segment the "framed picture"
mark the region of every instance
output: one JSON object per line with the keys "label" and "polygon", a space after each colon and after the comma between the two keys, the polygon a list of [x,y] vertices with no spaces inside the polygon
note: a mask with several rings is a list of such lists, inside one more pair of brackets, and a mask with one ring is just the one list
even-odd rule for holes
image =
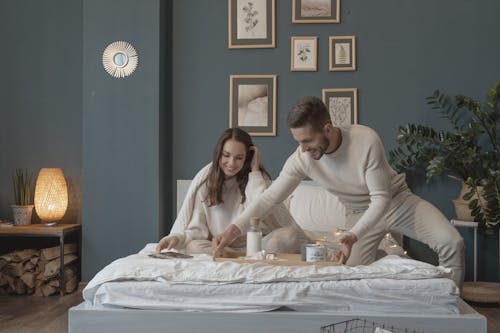
{"label": "framed picture", "polygon": [[239,127],[246,131],[253,136],[276,136],[276,91],[277,75],[230,75],[229,122],[229,128]]}
{"label": "framed picture", "polygon": [[241,48],[275,48],[275,0],[228,0],[228,46],[230,49]]}
{"label": "framed picture", "polygon": [[334,126],[339,127],[347,127],[353,124],[358,124],[357,94],[357,88],[331,88],[331,89],[322,89],[322,98],[328,109]]}
{"label": "framed picture", "polygon": [[311,36],[292,36],[291,39],[291,71],[317,71],[317,37]]}
{"label": "framed picture", "polygon": [[292,7],[292,23],[340,23],[340,0],[293,0]]}
{"label": "framed picture", "polygon": [[355,36],[330,36],[329,39],[329,71],[356,71],[356,40]]}

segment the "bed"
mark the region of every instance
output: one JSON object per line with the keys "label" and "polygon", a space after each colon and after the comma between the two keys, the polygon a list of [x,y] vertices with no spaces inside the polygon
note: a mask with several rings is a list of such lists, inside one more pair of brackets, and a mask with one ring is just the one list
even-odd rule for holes
{"label": "bed", "polygon": [[[486,332],[486,320],[460,299],[457,288],[448,277],[450,270],[393,255],[387,256],[368,266],[296,267],[213,262],[210,257],[201,255],[189,260],[164,260],[147,257],[156,244],[149,244],[138,253],[115,261],[99,272],[89,283],[83,293],[85,302],[69,310],[69,332],[234,332],[319,332],[322,326],[351,319],[360,318],[396,327],[428,332]],[[329,202],[318,187],[303,183],[288,202],[290,210],[299,224],[304,227],[304,220],[312,221],[309,230],[321,231],[321,217],[309,215],[318,211],[331,221],[332,211],[342,209],[337,202]],[[320,205],[329,209],[308,206],[307,199],[314,205]],[[307,208],[297,210],[294,205]]]}

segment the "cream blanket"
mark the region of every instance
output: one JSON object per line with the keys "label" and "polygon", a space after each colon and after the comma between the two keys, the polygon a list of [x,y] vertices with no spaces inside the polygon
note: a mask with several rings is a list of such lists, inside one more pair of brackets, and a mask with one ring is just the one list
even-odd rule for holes
{"label": "cream blanket", "polygon": [[116,260],[101,270],[88,284],[83,292],[84,299],[92,299],[93,295],[99,286],[107,282],[116,281],[160,281],[171,284],[183,284],[196,285],[209,284],[213,285],[230,284],[254,284],[278,282],[334,281],[366,279],[380,279],[413,280],[449,277],[450,269],[421,262],[392,255],[387,256],[367,266],[278,266],[261,263],[249,264],[243,264],[232,262],[214,262],[209,255],[198,255],[191,259],[157,259],[149,257],[148,254],[154,251],[155,244],[148,244],[140,253]]}

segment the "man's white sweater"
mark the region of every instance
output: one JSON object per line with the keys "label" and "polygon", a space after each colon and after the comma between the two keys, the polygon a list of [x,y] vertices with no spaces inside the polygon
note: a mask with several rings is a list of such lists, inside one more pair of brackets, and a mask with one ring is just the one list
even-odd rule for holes
{"label": "man's white sweater", "polygon": [[358,238],[362,237],[367,230],[381,219],[386,211],[392,198],[406,187],[404,174],[397,174],[388,164],[382,142],[376,132],[366,126],[358,125],[352,125],[351,127],[342,129],[342,143],[335,152],[323,155],[321,159],[315,161],[308,152],[303,152],[300,147],[288,158],[279,176],[273,183],[258,199],[253,201],[233,222],[244,234],[248,228],[250,218],[254,216],[261,217],[266,215],[272,207],[286,199],[306,176],[313,180],[337,197],[346,207],[347,211],[364,211],[364,213],[351,230]]}

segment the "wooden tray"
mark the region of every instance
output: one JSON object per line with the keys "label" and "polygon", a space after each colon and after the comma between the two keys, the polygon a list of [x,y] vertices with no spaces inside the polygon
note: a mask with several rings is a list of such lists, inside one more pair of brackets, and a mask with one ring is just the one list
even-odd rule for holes
{"label": "wooden tray", "polygon": [[301,261],[301,254],[280,253],[276,254],[277,258],[276,260],[264,260],[254,259],[238,258],[216,257],[213,258],[214,261],[219,262],[230,261],[240,263],[265,263],[273,265],[284,266],[308,266],[312,265],[321,266],[337,266],[342,265],[341,262],[326,261],[316,262],[311,262]]}

